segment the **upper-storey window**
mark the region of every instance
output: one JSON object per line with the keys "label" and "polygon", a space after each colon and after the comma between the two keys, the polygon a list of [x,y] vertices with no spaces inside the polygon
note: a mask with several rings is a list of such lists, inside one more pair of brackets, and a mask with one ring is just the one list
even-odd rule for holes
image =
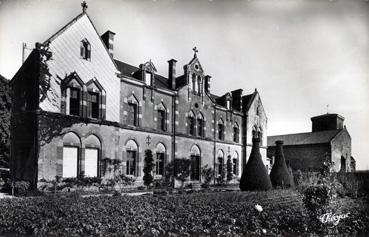
{"label": "upper-storey window", "polygon": [[224,124],[222,120],[221,119],[218,123],[218,139],[220,140],[224,140]]}
{"label": "upper-storey window", "polygon": [[239,128],[237,124],[235,124],[233,128],[233,141],[235,142],[239,142]]}
{"label": "upper-storey window", "polygon": [[137,126],[137,119],[138,115],[137,117],[138,112],[137,109],[137,104],[133,103],[128,103],[128,116],[127,123],[130,125]]}
{"label": "upper-storey window", "polygon": [[152,73],[150,72],[145,72],[145,81],[146,85],[151,86],[152,84]]}
{"label": "upper-storey window", "polygon": [[99,97],[100,97],[99,93],[92,92],[88,92],[87,105],[88,108],[87,109],[88,113],[87,116],[93,118],[99,118],[100,105],[99,101]]}
{"label": "upper-storey window", "polygon": [[87,39],[85,39],[81,41],[80,50],[80,55],[83,59],[88,60],[92,59],[91,58],[91,46]]}
{"label": "upper-storey window", "polygon": [[72,115],[80,115],[80,89],[76,88],[69,88],[70,92],[69,101],[69,114]]}
{"label": "upper-storey window", "polygon": [[229,111],[231,108],[231,101],[228,99],[226,102],[226,107]]}
{"label": "upper-storey window", "polygon": [[164,131],[166,130],[165,115],[166,114],[165,110],[159,109],[158,112],[157,123],[158,129]]}
{"label": "upper-storey window", "polygon": [[187,124],[188,122],[188,128],[189,134],[194,136],[195,134],[195,117],[193,112],[191,111],[189,114],[187,120],[188,118]]}
{"label": "upper-storey window", "polygon": [[200,137],[204,137],[204,128],[205,126],[204,119],[201,113],[199,113],[197,117],[197,135]]}

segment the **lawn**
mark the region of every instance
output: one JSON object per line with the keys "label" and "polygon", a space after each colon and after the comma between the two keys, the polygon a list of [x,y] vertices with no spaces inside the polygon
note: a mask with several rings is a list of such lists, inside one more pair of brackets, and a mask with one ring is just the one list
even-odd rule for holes
{"label": "lawn", "polygon": [[[67,197],[41,197],[6,199],[0,200],[0,235],[12,234],[27,235],[70,236],[90,235],[111,236],[134,235],[163,236],[191,236],[195,235],[208,236],[236,236],[253,235],[286,236],[309,235],[315,231],[306,213],[301,197],[297,192],[290,190],[275,190],[266,192],[215,192],[184,194],[129,196],[120,196],[80,197],[76,195]],[[329,226],[336,229],[333,233],[345,234],[351,236],[364,231],[368,231],[368,210],[365,202],[361,199],[352,199],[346,198],[334,202],[340,211],[350,212],[349,217],[343,220],[336,226]],[[259,212],[255,209],[256,204],[262,205],[263,211]]]}

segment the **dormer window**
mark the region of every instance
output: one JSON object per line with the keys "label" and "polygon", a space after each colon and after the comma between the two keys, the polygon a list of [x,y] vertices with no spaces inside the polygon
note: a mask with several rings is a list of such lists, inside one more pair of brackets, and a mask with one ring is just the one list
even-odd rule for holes
{"label": "dormer window", "polygon": [[145,82],[147,86],[151,86],[152,84],[152,73],[148,72],[145,72]]}
{"label": "dormer window", "polygon": [[99,117],[99,94],[94,92],[88,92],[88,98],[87,102],[88,110],[87,108],[88,113],[88,117],[94,118],[98,119]]}
{"label": "dormer window", "polygon": [[232,101],[228,100],[226,102],[226,107],[229,111],[231,108],[231,102]]}
{"label": "dormer window", "polygon": [[86,60],[91,60],[91,46],[87,39],[85,39],[81,41],[80,50],[80,54],[81,58],[82,58]]}
{"label": "dormer window", "polygon": [[69,88],[70,92],[69,101],[69,114],[71,115],[75,115],[79,116],[80,114],[80,89],[76,88]]}

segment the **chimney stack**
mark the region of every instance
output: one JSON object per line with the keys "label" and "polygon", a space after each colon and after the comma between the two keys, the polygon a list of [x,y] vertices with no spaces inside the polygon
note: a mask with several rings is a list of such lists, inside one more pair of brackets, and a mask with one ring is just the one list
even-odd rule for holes
{"label": "chimney stack", "polygon": [[210,82],[211,76],[207,75],[205,77],[205,92],[210,93]]}
{"label": "chimney stack", "polygon": [[114,39],[115,33],[109,30],[105,32],[101,37],[101,38],[105,45],[108,50],[109,53],[112,58],[113,58],[113,51]]}
{"label": "chimney stack", "polygon": [[170,89],[175,90],[176,88],[176,62],[178,62],[174,59],[172,59],[168,61],[169,65],[168,76],[169,81],[169,85]]}

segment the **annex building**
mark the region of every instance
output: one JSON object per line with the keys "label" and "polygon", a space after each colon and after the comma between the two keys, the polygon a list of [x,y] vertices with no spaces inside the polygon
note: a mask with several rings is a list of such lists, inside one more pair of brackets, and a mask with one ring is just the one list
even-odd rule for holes
{"label": "annex building", "polygon": [[283,141],[283,146],[286,163],[290,165],[293,170],[310,171],[318,171],[321,167],[323,162],[326,158],[334,163],[332,169],[337,172],[348,172],[355,171],[355,161],[351,154],[351,137],[344,123],[344,119],[341,115],[328,113],[318,116],[312,117],[312,132],[291,134],[268,136],[268,147],[267,151],[268,155],[273,160],[276,147],[275,142],[279,140]]}
{"label": "annex building", "polygon": [[109,178],[117,173],[136,178],[136,184],[142,183],[145,150],[149,149],[154,153],[155,165],[154,173],[157,180],[163,176],[166,165],[175,158],[191,159],[191,173],[189,182],[198,183],[202,181],[201,168],[207,165],[215,170],[216,176],[224,171],[225,164],[230,158],[235,182],[241,176],[242,168],[250,154],[252,137],[257,136],[261,138],[261,154],[267,166],[267,118],[257,89],[250,94],[244,94],[242,89],[226,92],[222,95],[211,94],[211,83],[216,83],[217,78],[211,78],[202,66],[195,47],[193,58],[183,67],[183,71],[177,66],[175,58],[168,60],[168,76],[159,75],[152,61],[144,62],[136,67],[115,58],[114,51],[115,44],[114,39],[115,33],[108,31],[99,35],[84,7],[81,13],[43,43],[37,43],[35,48],[11,81],[14,95],[12,117],[12,171],[17,180],[29,180],[34,186],[40,179],[53,180],[57,175],[64,178],[85,176]]}

